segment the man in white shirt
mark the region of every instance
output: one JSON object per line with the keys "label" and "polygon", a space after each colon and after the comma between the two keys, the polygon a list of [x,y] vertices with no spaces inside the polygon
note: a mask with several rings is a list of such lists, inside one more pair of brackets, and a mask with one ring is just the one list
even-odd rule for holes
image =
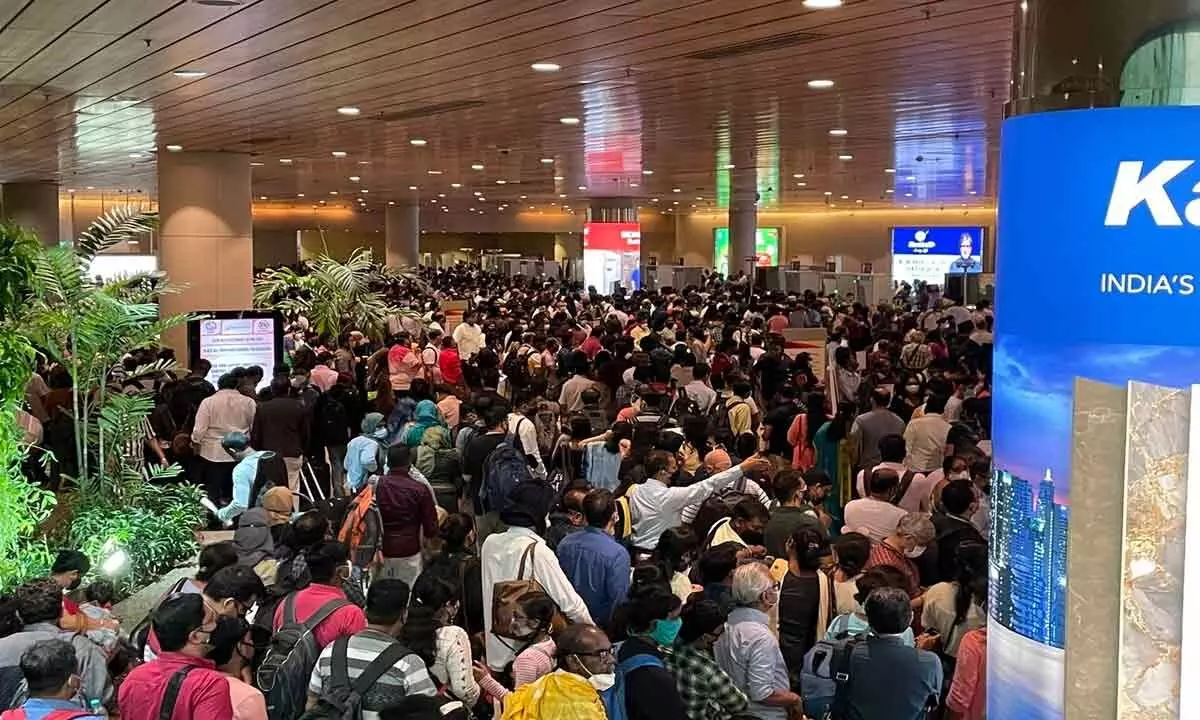
{"label": "man in white shirt", "polygon": [[[545,491],[545,486],[538,483],[523,483],[517,485],[509,496],[509,504],[500,514],[500,519],[509,527],[502,533],[488,535],[482,546],[480,555],[487,663],[494,671],[501,671],[513,661],[515,654],[511,642],[506,642],[492,633],[493,592],[496,583],[521,579],[536,580],[568,619],[577,623],[593,623],[585,603],[562,571],[556,556],[538,533],[539,528],[544,529],[553,494]],[[524,565],[524,575],[519,578],[521,566]]]}
{"label": "man in white shirt", "polygon": [[946,440],[951,426],[942,415],[946,407],[947,399],[946,395],[936,394],[930,396],[925,403],[925,414],[910,421],[904,432],[904,439],[907,445],[907,455],[904,465],[917,472],[928,473],[941,468],[945,455]]}
{"label": "man in white shirt", "polygon": [[689,504],[701,502],[708,496],[733,484],[749,471],[766,471],[771,465],[765,457],[757,455],[750,457],[737,466],[686,487],[671,487],[678,468],[675,455],[664,451],[651,451],[646,458],[645,469],[648,480],[640,486],[634,486],[628,493],[633,524],[632,544],[639,550],[648,551],[655,549],[662,533],[682,524],[682,512]]}
{"label": "man in white shirt", "polygon": [[530,469],[535,477],[546,478],[546,473],[538,442],[535,423],[531,418],[536,412],[539,401],[535,399],[526,407],[522,408],[522,412],[513,412],[508,415],[506,428],[508,434],[516,439],[516,448],[529,458],[536,459],[536,466],[531,465]]}
{"label": "man in white shirt", "polygon": [[464,314],[463,322],[455,328],[452,336],[459,350],[460,356],[464,362],[469,360],[473,357],[483,348],[485,343],[484,334],[476,322],[476,316],[472,311]]}
{"label": "man in white shirt", "polygon": [[[887,470],[895,473],[901,479],[897,490],[903,487],[910,471],[912,475],[897,504],[903,509],[913,512],[932,512],[931,494],[938,480],[934,474],[913,473],[904,463],[907,453],[907,447],[903,437],[898,435],[890,435],[880,439],[879,446],[881,462],[869,470],[872,474],[878,470]],[[857,473],[857,492],[860,497],[867,497],[865,482],[866,469]]]}
{"label": "man in white shirt", "polygon": [[192,441],[203,463],[203,475],[208,496],[214,503],[232,497],[232,475],[237,461],[222,448],[222,441],[227,434],[237,432],[249,435],[257,408],[257,401],[242,394],[238,389],[238,380],[231,373],[219,377],[217,392],[200,403],[197,410],[192,436]]}
{"label": "man in white shirt", "polygon": [[901,518],[908,516],[908,511],[891,503],[901,479],[893,469],[878,469],[871,473],[868,489],[871,495],[850,502],[845,506],[844,517],[845,521],[844,532],[858,532],[868,536],[873,541],[880,542],[895,533]]}
{"label": "man in white shirt", "polygon": [[699,363],[693,367],[693,381],[683,387],[689,398],[696,403],[698,409],[702,414],[707,415],[713,403],[717,398],[717,393],[709,386],[710,367],[703,363]]}

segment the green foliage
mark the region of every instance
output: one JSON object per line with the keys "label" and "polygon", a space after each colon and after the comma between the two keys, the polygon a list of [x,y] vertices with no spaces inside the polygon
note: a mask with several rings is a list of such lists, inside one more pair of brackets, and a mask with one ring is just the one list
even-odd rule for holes
{"label": "green foliage", "polygon": [[192,530],[202,524],[204,511],[199,501],[203,493],[201,488],[185,484],[160,486],[143,483],[136,495],[125,498],[123,502],[114,502],[109,498],[98,499],[89,495],[81,495],[64,545],[79,548],[99,566],[116,551],[124,550],[129,558],[129,565],[114,578],[121,594],[143,587],[174,567],[181,559],[194,557],[198,549]]}
{"label": "green foliage", "polygon": [[[131,209],[116,209],[99,218],[82,234],[74,247],[43,248],[30,233],[0,224],[0,591],[47,573],[57,547],[77,546],[101,564],[116,546],[128,551],[132,564],[121,580],[125,588],[140,586],[196,551],[192,533],[202,520],[198,489],[189,487],[162,488],[149,484],[138,470],[138,458],[126,457],[127,447],[134,445],[154,404],[150,397],[111,392],[108,374],[130,350],[156,345],[165,331],[189,320],[189,316],[158,317],[157,298],[172,289],[158,275],[140,276],[97,287],[86,273],[94,255],[154,228],[156,216]],[[25,454],[16,417],[33,364],[35,346],[68,370],[74,380],[72,415],[80,470],[67,509],[44,537],[40,526],[54,508],[56,496],[25,481],[21,469]],[[173,368],[168,364],[153,364],[135,370],[134,377]],[[178,466],[157,472],[159,476],[177,475]]]}

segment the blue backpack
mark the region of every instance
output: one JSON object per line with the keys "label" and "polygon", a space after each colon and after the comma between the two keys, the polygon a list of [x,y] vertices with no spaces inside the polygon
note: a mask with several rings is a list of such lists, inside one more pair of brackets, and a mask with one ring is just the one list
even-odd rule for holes
{"label": "blue backpack", "polygon": [[616,670],[616,681],[613,687],[600,694],[605,707],[608,720],[627,720],[625,687],[627,675],[635,670],[648,667],[666,668],[661,659],[653,655],[647,654],[636,654],[619,663]]}
{"label": "blue backpack", "polygon": [[866,633],[856,635],[840,631],[833,640],[821,639],[805,654],[800,675],[800,693],[804,700],[804,712],[806,716],[820,720],[839,717],[837,705],[839,700],[844,704],[851,658],[855,647],[865,639]]}
{"label": "blue backpack", "polygon": [[501,443],[486,456],[483,465],[483,475],[480,491],[485,511],[503,511],[506,498],[519,483],[531,481],[533,477],[524,453],[516,447],[521,441],[514,433],[509,433]]}

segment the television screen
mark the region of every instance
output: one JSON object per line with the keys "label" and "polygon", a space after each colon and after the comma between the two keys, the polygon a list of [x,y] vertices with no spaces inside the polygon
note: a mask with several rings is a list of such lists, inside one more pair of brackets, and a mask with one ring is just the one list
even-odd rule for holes
{"label": "television screen", "polygon": [[906,282],[913,286],[917,281],[939,286],[943,285],[947,274],[978,274],[983,272],[984,229],[980,227],[896,227],[892,229],[892,278],[895,283]]}
{"label": "television screen", "polygon": [[[770,267],[779,265],[780,243],[780,228],[760,228],[756,228],[756,247],[757,265],[761,267]],[[728,275],[729,267],[730,237],[729,228],[725,227],[714,228],[714,269],[722,275]],[[738,268],[742,267],[739,260]]]}

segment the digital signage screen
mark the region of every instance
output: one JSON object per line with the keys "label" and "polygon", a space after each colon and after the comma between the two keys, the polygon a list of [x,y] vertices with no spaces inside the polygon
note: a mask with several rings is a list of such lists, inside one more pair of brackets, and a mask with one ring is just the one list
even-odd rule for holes
{"label": "digital signage screen", "polygon": [[189,353],[193,360],[203,358],[212,363],[209,380],[213,382],[238,367],[258,366],[264,369],[264,377],[257,388],[261,390],[269,385],[274,368],[283,364],[282,338],[283,334],[283,319],[274,313],[257,311],[215,311],[206,313],[204,319],[189,321],[188,326]]}
{"label": "digital signage screen", "polygon": [[641,236],[639,223],[597,223],[584,224],[583,260],[585,285],[594,287],[602,294],[611,293],[615,285],[620,285],[632,291],[640,288],[640,244]]}
{"label": "digital signage screen", "polygon": [[893,227],[892,232],[892,278],[895,283],[905,282],[913,286],[917,281],[939,286],[944,285],[946,274],[978,274],[983,272],[984,227],[952,227],[920,226],[916,227]]}
{"label": "digital signage screen", "polygon": [[[780,228],[761,228],[756,228],[755,249],[758,266],[763,267],[779,266],[780,249]],[[714,228],[714,268],[722,275],[728,275],[729,267],[730,239],[729,228],[725,227]]]}

